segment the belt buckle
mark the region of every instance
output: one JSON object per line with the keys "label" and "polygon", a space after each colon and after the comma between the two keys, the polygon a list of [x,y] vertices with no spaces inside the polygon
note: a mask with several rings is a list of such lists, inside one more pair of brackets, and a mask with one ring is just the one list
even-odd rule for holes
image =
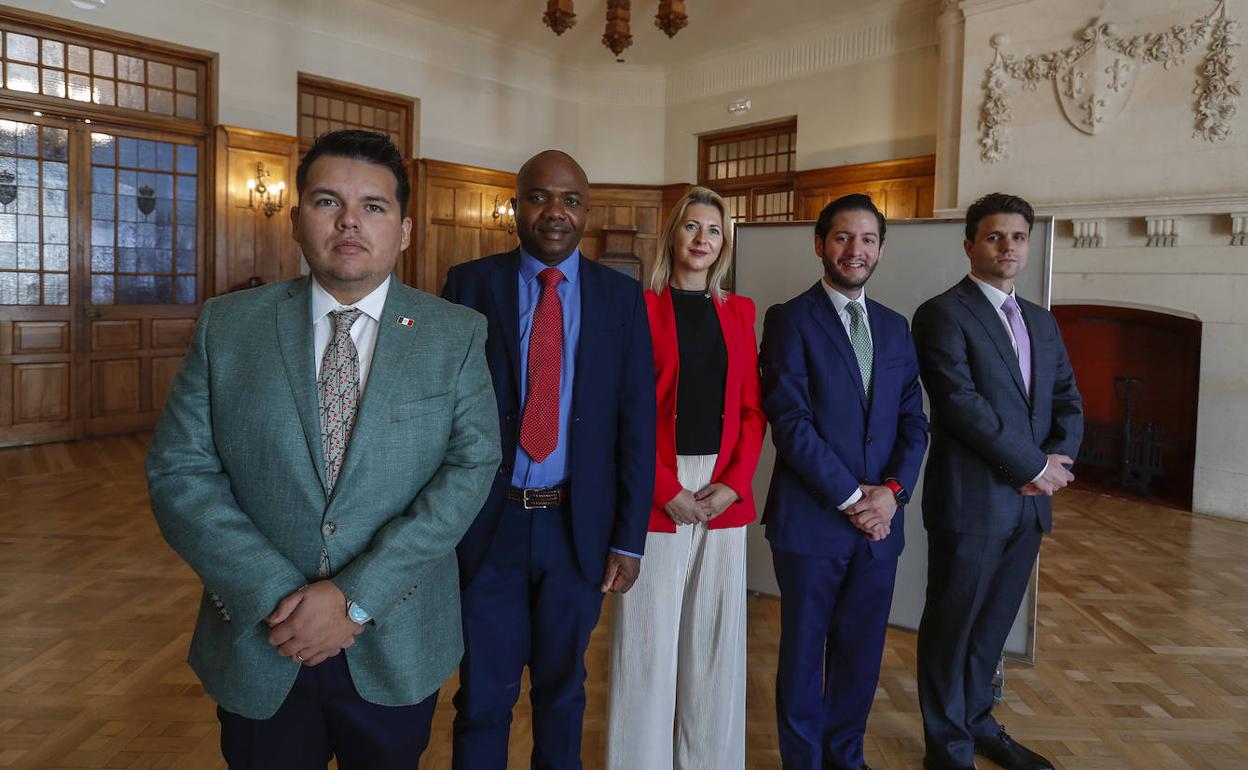
{"label": "belt buckle", "polygon": [[537,488],[524,488],[522,491],[522,504],[525,510],[533,510],[544,506],[541,505],[535,502],[531,504],[530,501],[530,492],[536,492]]}

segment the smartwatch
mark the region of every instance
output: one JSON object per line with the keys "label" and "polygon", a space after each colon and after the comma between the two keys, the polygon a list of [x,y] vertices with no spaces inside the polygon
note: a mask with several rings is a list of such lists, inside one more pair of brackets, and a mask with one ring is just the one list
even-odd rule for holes
{"label": "smartwatch", "polygon": [[884,481],[883,485],[891,490],[896,500],[899,505],[906,505],[910,500],[910,496],[902,485],[895,479],[889,478]]}

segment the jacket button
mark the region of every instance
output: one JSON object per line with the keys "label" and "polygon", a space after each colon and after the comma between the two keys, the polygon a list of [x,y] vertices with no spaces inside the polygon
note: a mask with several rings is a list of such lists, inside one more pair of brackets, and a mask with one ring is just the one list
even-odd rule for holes
{"label": "jacket button", "polygon": [[322,531],[325,536],[329,536],[333,535],[336,531],[336,523],[331,521],[332,522],[327,522],[322,526]]}
{"label": "jacket button", "polygon": [[866,444],[871,444],[873,440],[873,436],[867,436],[865,439]]}

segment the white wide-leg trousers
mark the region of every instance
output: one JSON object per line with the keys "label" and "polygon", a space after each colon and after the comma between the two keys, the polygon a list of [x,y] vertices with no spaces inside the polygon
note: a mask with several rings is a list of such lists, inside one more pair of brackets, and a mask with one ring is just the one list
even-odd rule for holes
{"label": "white wide-leg trousers", "polygon": [[[677,527],[677,533],[648,533],[639,579],[628,593],[615,595],[612,620],[612,646],[610,660],[607,755],[607,770],[743,770],[745,763],[746,605],[745,567],[746,531],[744,527],[710,530],[702,523]],[[695,493],[709,483],[717,455],[677,457],[677,476],[683,487]]]}

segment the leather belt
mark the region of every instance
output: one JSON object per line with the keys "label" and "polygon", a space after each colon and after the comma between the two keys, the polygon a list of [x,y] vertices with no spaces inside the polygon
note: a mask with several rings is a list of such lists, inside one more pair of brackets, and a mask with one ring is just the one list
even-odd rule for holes
{"label": "leather belt", "polygon": [[538,488],[526,488],[510,487],[507,496],[508,501],[519,503],[527,510],[558,506],[564,503],[568,498],[568,491],[566,486]]}

